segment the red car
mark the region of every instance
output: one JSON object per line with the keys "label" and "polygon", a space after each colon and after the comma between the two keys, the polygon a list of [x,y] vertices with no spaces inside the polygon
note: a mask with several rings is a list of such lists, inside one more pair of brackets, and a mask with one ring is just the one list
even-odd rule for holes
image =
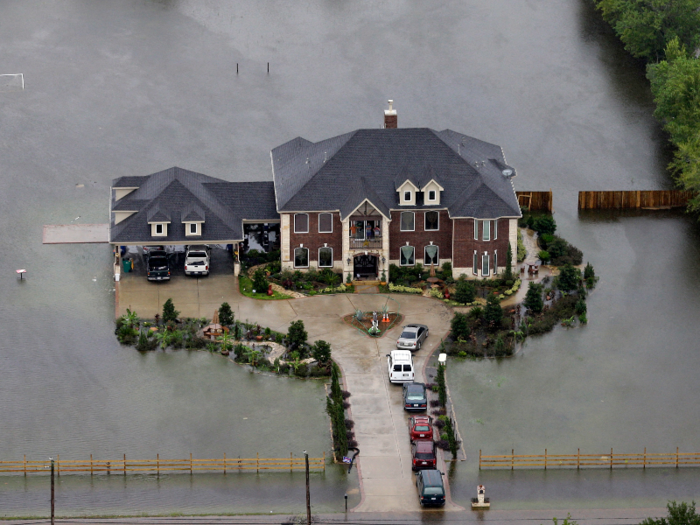
{"label": "red car", "polygon": [[433,435],[432,418],[428,416],[414,416],[409,419],[410,435],[410,441],[412,442],[420,440],[424,440],[433,441]]}
{"label": "red car", "polygon": [[415,471],[426,469],[436,469],[436,450],[434,442],[430,441],[415,441],[412,446],[412,469]]}

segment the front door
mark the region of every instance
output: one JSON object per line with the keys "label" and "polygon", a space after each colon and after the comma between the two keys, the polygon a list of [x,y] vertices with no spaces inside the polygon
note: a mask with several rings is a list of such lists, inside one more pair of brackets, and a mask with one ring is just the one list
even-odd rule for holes
{"label": "front door", "polygon": [[378,263],[378,257],[375,255],[367,255],[364,254],[358,255],[354,258],[354,278],[367,278],[376,279],[378,275],[377,271]]}

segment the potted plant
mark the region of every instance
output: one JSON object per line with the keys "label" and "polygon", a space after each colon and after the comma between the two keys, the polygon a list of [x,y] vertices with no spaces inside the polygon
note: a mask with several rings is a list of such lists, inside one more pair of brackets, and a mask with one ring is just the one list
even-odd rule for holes
{"label": "potted plant", "polygon": [[386,272],[383,268],[382,272],[380,284],[383,286],[386,286]]}

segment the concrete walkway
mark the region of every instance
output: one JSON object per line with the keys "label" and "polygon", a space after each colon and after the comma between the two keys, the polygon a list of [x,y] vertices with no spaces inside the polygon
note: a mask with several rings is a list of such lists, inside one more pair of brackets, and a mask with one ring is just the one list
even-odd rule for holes
{"label": "concrete walkway", "polygon": [[[386,356],[394,347],[402,326],[395,327],[380,339],[370,338],[344,323],[342,318],[358,309],[365,311],[379,311],[388,300],[384,295],[360,294],[338,294],[279,301],[263,301],[246,298],[239,293],[236,280],[229,275],[213,275],[202,279],[176,278],[166,283],[149,283],[143,277],[126,274],[118,284],[116,315],[121,315],[129,308],[144,317],[152,317],[170,297],[182,317],[210,317],[224,300],[231,305],[237,319],[253,321],[285,333],[291,321],[302,318],[311,342],[322,338],[332,344],[333,357],[343,370],[345,386],[351,393],[351,417],[355,422],[355,433],[361,453],[357,462],[363,498],[356,512],[403,512],[420,511],[411,464],[411,453],[408,432],[408,414],[404,412],[401,386],[389,384]],[[428,325],[431,333],[422,349],[414,355],[418,381],[423,381],[422,372],[425,360],[439,344],[449,328],[451,310],[439,301],[419,296],[394,294],[389,302],[390,311],[398,310],[405,316],[404,323],[418,322]],[[438,512],[463,509],[458,506],[449,503]]]}

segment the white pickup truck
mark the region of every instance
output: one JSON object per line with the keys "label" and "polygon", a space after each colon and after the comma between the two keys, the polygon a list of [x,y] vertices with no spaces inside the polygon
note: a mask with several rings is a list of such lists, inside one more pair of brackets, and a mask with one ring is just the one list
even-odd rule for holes
{"label": "white pickup truck", "polygon": [[208,275],[210,268],[210,258],[211,250],[209,246],[203,245],[195,245],[191,246],[188,246],[185,257],[185,265],[184,267],[186,275]]}

